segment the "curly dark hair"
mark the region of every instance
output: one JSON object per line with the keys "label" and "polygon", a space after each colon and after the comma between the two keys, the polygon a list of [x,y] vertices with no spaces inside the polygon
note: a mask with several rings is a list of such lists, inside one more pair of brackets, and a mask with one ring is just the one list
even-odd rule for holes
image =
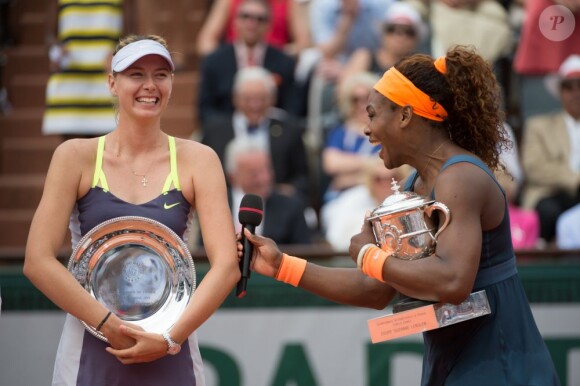
{"label": "curly dark hair", "polygon": [[501,109],[500,89],[490,65],[470,47],[458,45],[450,48],[446,55],[446,73],[442,74],[434,67],[434,60],[430,55],[416,54],[403,59],[394,66],[418,88],[444,107],[449,116],[442,122],[428,121],[435,126],[441,126],[448,131],[450,139],[463,148],[475,154],[492,169],[501,169],[499,158],[500,152],[511,147],[511,142],[504,126],[504,115]]}

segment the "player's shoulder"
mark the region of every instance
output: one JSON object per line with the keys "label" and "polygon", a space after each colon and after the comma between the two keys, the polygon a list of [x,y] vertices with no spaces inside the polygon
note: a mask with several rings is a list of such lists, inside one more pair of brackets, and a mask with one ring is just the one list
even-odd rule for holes
{"label": "player's shoulder", "polygon": [[64,159],[68,161],[72,161],[81,162],[94,159],[97,150],[98,142],[98,138],[76,138],[67,140],[58,145],[54,152],[53,158],[60,159]]}

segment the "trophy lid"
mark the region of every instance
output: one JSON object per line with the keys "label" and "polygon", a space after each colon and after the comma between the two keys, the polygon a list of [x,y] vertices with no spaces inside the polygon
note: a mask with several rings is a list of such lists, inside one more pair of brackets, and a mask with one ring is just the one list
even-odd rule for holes
{"label": "trophy lid", "polygon": [[374,209],[371,213],[369,220],[387,215],[402,212],[421,207],[435,201],[409,191],[400,192],[400,187],[395,179],[393,177],[391,184],[391,189],[393,193],[384,200],[381,205]]}

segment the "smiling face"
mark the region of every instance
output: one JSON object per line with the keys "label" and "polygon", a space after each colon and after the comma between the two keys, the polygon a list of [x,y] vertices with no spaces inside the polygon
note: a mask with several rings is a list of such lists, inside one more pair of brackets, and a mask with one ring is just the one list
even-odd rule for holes
{"label": "smiling face", "polygon": [[402,141],[401,134],[401,128],[407,124],[407,118],[404,113],[404,109],[396,105],[387,99],[375,90],[373,90],[370,95],[367,107],[367,111],[370,122],[365,129],[365,135],[369,136],[369,141],[374,145],[381,145],[379,156],[383,161],[385,166],[390,169],[397,167],[401,165],[397,158]]}
{"label": "smiling face", "polygon": [[161,113],[165,110],[171,96],[173,75],[169,64],[163,57],[156,55],[146,55],[134,63],[124,71],[109,76],[109,87],[112,95],[117,97],[120,117],[128,116],[134,118],[160,118]]}

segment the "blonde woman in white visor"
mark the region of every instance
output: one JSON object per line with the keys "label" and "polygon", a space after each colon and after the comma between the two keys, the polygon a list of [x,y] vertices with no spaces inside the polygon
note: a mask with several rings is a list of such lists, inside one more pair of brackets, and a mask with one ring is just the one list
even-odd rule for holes
{"label": "blonde woman in white visor", "polygon": [[[227,201],[225,180],[218,157],[211,149],[197,142],[170,137],[162,131],[161,118],[171,96],[174,66],[164,40],[157,36],[130,36],[121,40],[112,59],[109,89],[117,101],[118,123],[114,131],[100,138],[68,140],[57,148],[50,165],[42,198],[31,225],[24,268],[25,275],[53,302],[68,313],[57,355],[52,385],[204,385],[201,360],[195,332],[222,303],[240,277],[232,219]],[[211,267],[179,320],[163,334],[145,332],[123,321],[92,297],[56,258],[70,225],[73,248],[83,235],[104,221],[121,216],[142,216],[161,222],[181,237],[187,232],[193,210],[197,211],[206,250]],[[80,321],[98,329],[107,338],[109,343],[97,339],[84,328]]]}

